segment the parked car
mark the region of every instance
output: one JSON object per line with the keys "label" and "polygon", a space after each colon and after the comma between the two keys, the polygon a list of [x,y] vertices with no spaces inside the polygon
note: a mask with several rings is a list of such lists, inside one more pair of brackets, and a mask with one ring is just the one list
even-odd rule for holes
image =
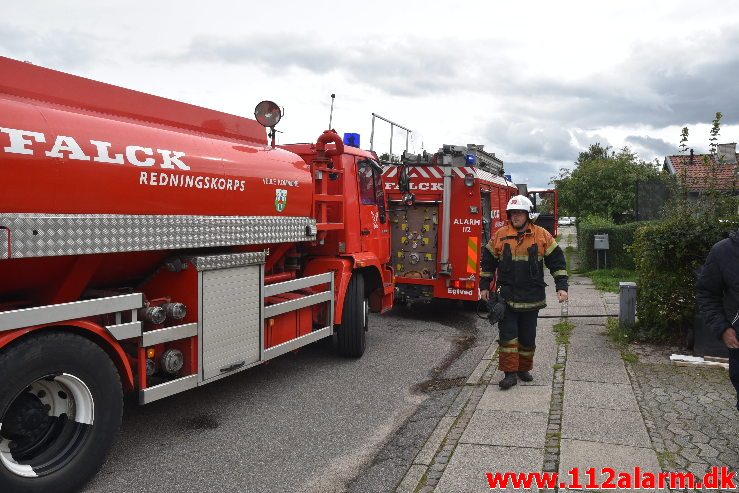
{"label": "parked car", "polygon": [[558,225],[561,226],[568,226],[575,225],[575,218],[573,217],[560,217],[558,221]]}

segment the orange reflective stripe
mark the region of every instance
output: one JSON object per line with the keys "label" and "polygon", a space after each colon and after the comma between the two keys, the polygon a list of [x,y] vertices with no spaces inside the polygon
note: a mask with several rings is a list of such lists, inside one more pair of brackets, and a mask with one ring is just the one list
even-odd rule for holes
{"label": "orange reflective stripe", "polygon": [[479,252],[478,241],[478,237],[468,237],[468,248],[467,271],[469,273],[477,273],[478,269],[478,258]]}

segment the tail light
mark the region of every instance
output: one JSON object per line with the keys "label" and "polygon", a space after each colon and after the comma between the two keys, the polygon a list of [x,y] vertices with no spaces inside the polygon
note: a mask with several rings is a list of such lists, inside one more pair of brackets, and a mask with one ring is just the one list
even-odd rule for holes
{"label": "tail light", "polygon": [[448,285],[451,287],[461,289],[473,289],[475,286],[475,281],[467,280],[451,280]]}

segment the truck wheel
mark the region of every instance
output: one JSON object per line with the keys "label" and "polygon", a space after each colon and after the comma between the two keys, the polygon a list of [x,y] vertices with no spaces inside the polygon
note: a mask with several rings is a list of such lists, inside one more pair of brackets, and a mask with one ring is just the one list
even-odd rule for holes
{"label": "truck wheel", "polygon": [[122,388],[117,370],[108,355],[96,344],[80,336],[66,333],[52,333],[30,337],[0,353],[0,422],[0,491],[7,493],[73,492],[79,490],[102,466],[120,426],[122,415]]}
{"label": "truck wheel", "polygon": [[337,333],[338,350],[341,355],[347,357],[358,358],[362,356],[365,350],[366,344],[366,335],[368,316],[368,301],[365,297],[365,288],[362,273],[356,272],[351,277],[344,301],[343,309],[342,322]]}

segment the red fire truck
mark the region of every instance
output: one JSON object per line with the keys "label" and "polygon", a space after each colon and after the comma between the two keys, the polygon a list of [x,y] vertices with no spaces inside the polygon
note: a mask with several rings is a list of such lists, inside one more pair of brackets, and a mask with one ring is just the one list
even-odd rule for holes
{"label": "red fire truck", "polygon": [[403,154],[402,165],[387,165],[383,174],[384,186],[390,202],[391,244],[391,257],[396,276],[396,299],[408,304],[440,298],[477,302],[479,296],[478,292],[481,250],[497,229],[504,225],[506,214],[505,209],[509,198],[518,193],[518,189],[502,175],[503,162],[477,145],[460,146],[444,145],[438,152],[431,154],[425,152],[419,155]]}
{"label": "red fire truck", "polygon": [[558,193],[556,189],[527,189],[526,194],[533,204],[533,211],[536,216],[536,224],[548,230],[552,236],[556,238],[558,231]]}
{"label": "red fire truck", "polygon": [[123,392],[135,392],[144,404],[218,380],[335,333],[340,353],[353,358],[364,354],[368,311],[384,312],[392,306],[394,288],[389,260],[390,225],[381,178],[381,167],[372,153],[344,146],[336,132],[325,131],[314,144],[278,147],[269,144],[264,127],[273,129],[281,115],[278,106],[266,101],[257,106],[256,121],[132,91],[0,57],[0,397],[0,492],[76,492],[102,465],[121,422]]}

